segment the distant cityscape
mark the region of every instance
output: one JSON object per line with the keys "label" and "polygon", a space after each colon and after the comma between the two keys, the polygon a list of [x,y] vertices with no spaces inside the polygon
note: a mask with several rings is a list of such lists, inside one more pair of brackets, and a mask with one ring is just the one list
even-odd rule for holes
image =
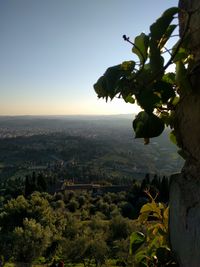
{"label": "distant cityscape", "polygon": [[65,117],[59,117],[21,117],[0,117],[0,147],[1,151],[0,160],[0,178],[9,177],[8,173],[11,173],[11,177],[20,175],[24,172],[23,176],[27,171],[51,171],[55,169],[65,173],[70,180],[70,175],[75,176],[78,181],[82,181],[87,180],[89,176],[93,176],[92,180],[97,179],[120,179],[126,181],[131,178],[138,179],[142,179],[146,173],[165,175],[180,171],[183,161],[177,154],[177,148],[169,141],[167,129],[162,136],[152,139],[149,146],[144,146],[142,140],[134,139],[134,134],[131,125],[131,116],[86,117]]}

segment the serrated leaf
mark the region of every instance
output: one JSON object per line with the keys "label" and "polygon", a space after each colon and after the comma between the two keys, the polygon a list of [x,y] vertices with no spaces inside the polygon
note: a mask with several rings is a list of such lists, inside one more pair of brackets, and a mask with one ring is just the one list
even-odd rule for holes
{"label": "serrated leaf", "polygon": [[153,235],[155,235],[155,233],[159,235],[164,236],[167,234],[166,229],[163,223],[157,223],[157,225],[156,223],[152,232]]}
{"label": "serrated leaf", "polygon": [[143,212],[145,213],[141,213],[138,218],[138,220],[140,223],[144,223],[148,220],[149,214],[148,212]]}
{"label": "serrated leaf", "polygon": [[160,218],[161,214],[161,210],[160,209],[155,202],[150,202],[152,203],[148,203],[144,205],[143,205],[140,211],[141,214],[146,213],[150,215],[151,213],[151,216],[158,218]]}
{"label": "serrated leaf", "polygon": [[144,64],[147,59],[147,53],[149,41],[149,36],[145,35],[147,34],[141,33],[140,35],[135,38],[134,45],[136,46],[133,46],[132,51],[134,53],[139,57],[141,63]]}
{"label": "serrated leaf", "polygon": [[130,251],[129,249],[130,254],[132,254],[136,252],[144,243],[146,238],[145,239],[145,235],[141,232],[133,232],[130,237]]}
{"label": "serrated leaf", "polygon": [[149,212],[149,213],[153,212],[157,210],[157,206],[155,202],[151,203],[148,203],[143,205],[140,211],[140,213],[144,213]]}
{"label": "serrated leaf", "polygon": [[143,111],[138,114],[133,122],[133,128],[135,132],[135,138],[150,138],[158,136],[163,132],[164,128],[164,124],[163,122],[160,118],[153,114],[148,114],[147,112]]}

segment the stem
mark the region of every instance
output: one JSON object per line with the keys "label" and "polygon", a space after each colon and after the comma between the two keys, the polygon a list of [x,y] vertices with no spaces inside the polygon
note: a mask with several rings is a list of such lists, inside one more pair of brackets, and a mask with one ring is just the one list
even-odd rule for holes
{"label": "stem", "polygon": [[167,53],[166,52],[170,54],[170,56],[172,56],[172,52],[171,54],[172,49],[168,49],[167,47],[164,47],[165,50],[166,51],[161,54]]}
{"label": "stem", "polygon": [[[130,38],[125,35],[123,35],[123,39],[132,45],[133,45],[134,48],[135,46],[136,51],[137,49],[140,54],[143,60],[143,62],[145,62],[145,58],[143,54],[139,48],[140,47],[137,47],[134,43],[129,40],[129,39]],[[144,66],[144,63],[143,64]]]}

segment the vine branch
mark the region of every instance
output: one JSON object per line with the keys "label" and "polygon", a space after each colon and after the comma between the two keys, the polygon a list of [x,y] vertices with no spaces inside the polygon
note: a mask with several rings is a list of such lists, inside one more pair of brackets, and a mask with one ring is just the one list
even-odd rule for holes
{"label": "vine branch", "polygon": [[145,58],[143,54],[139,48],[138,46],[137,48],[137,44],[136,46],[132,41],[131,43],[130,38],[125,35],[123,35],[124,42],[125,41],[126,41],[132,45],[134,45],[132,46],[136,48],[134,49],[137,49],[141,56],[143,60],[143,62],[145,62]]}

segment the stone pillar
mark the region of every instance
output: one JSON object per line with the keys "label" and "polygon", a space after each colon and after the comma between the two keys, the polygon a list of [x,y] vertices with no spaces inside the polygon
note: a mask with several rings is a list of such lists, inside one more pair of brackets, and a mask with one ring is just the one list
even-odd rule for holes
{"label": "stone pillar", "polygon": [[[171,247],[181,267],[200,267],[200,0],[179,0],[179,7],[182,9],[179,16],[180,32],[181,38],[184,33],[186,28],[189,35],[190,41],[188,45],[188,51],[193,54],[193,62],[189,67],[188,77],[191,84],[191,89],[186,92],[180,91],[180,101],[176,108],[175,126],[174,124],[178,144],[186,156],[186,160],[181,174],[172,175],[170,189],[170,216],[169,223]],[[187,25],[188,19],[188,14],[192,15],[191,16],[189,25]]]}
{"label": "stone pillar", "polygon": [[171,177],[170,196],[170,218],[169,222],[170,234],[170,240],[173,251],[181,267],[200,267],[200,179],[192,180],[187,175],[187,177],[182,174],[176,174]]}

